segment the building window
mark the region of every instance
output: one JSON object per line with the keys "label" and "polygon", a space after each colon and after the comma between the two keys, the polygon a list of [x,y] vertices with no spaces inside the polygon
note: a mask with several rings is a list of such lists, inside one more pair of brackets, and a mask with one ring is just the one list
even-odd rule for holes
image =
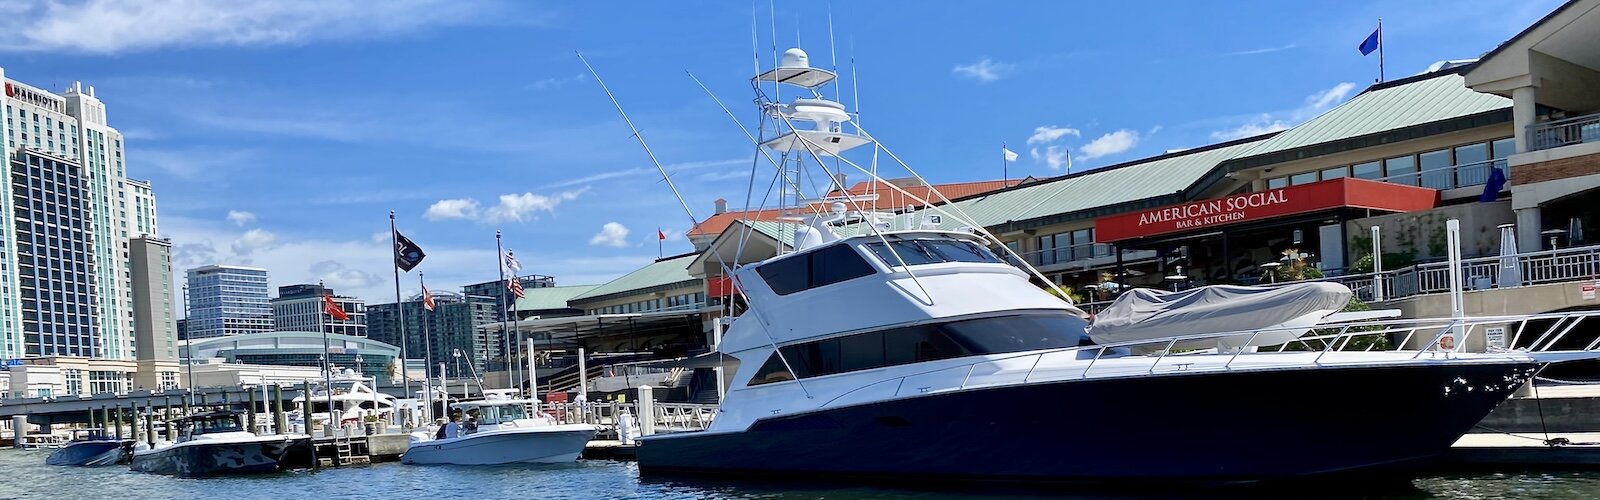
{"label": "building window", "polygon": [[1417,185],[1416,170],[1416,164],[1415,157],[1411,156],[1394,157],[1383,161],[1387,177],[1387,181],[1398,184]]}
{"label": "building window", "polygon": [[1351,166],[1351,176],[1357,178],[1371,180],[1378,180],[1383,178],[1383,172],[1381,164],[1377,161],[1369,162]]}
{"label": "building window", "polygon": [[1449,149],[1435,150],[1419,154],[1420,180],[1421,186],[1436,189],[1450,189],[1453,184],[1451,153]]}
{"label": "building window", "polygon": [[1321,172],[1321,179],[1326,180],[1346,177],[1348,174],[1347,167],[1335,167],[1337,168],[1326,169]]}
{"label": "building window", "polygon": [[1278,177],[1276,178],[1272,178],[1267,180],[1267,189],[1280,189],[1288,186],[1288,178],[1284,177]]}
{"label": "building window", "polygon": [[1290,176],[1289,183],[1291,185],[1300,185],[1318,182],[1318,173],[1314,171],[1312,172],[1307,172]]}

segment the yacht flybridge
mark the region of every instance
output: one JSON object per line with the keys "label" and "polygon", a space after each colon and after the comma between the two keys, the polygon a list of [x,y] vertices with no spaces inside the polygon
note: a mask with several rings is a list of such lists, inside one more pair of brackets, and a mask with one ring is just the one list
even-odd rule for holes
{"label": "yacht flybridge", "polygon": [[[1031,283],[1044,278],[982,229],[947,231],[887,219],[846,198],[821,211],[795,194],[795,208],[815,211],[795,232],[793,252],[753,262],[721,262],[747,309],[733,320],[716,348],[733,374],[717,417],[706,430],[644,437],[636,453],[641,472],[1043,482],[1112,481],[1255,481],[1397,468],[1436,458],[1547,362],[1600,357],[1588,351],[1545,351],[1565,334],[1555,331],[1587,318],[1581,315],[1405,320],[1337,313],[1351,297],[1348,289],[1336,284],[1307,284],[1270,288],[1208,288],[1177,294],[1129,292],[1091,325],[1086,314]],[[805,157],[834,180],[829,168],[854,167],[878,180],[876,164],[865,168],[840,154],[873,141],[863,130],[843,131],[851,116],[817,92],[834,74],[807,66],[803,51],[791,49],[780,66],[753,79],[763,115],[762,137],[756,140],[785,186],[798,191]],[[1532,321],[1557,322],[1527,349],[1475,354],[1439,347],[1443,337],[1462,342],[1492,325],[1538,336]],[[802,97],[788,103],[772,102],[762,87],[798,87]],[[947,204],[928,208],[961,225],[979,227]],[[1402,349],[1348,348],[1379,336],[1397,343]]]}

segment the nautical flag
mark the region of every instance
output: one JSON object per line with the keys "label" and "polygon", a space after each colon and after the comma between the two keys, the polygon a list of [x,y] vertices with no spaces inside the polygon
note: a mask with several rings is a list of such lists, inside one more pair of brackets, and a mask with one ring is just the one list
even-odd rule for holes
{"label": "nautical flag", "polygon": [[513,275],[509,280],[507,287],[517,299],[524,298],[525,294],[521,279]]}
{"label": "nautical flag", "polygon": [[324,304],[325,312],[331,319],[343,321],[349,320],[349,315],[337,305],[331,293],[325,291],[324,298]]}
{"label": "nautical flag", "polygon": [[514,258],[510,252],[507,252],[502,255],[503,259],[503,265],[505,273],[510,276],[515,276],[521,271],[522,267],[517,259]]}
{"label": "nautical flag", "polygon": [[1358,48],[1362,55],[1368,55],[1379,48],[1381,42],[1380,38],[1381,28],[1377,29],[1359,45]]}
{"label": "nautical flag", "polygon": [[422,306],[428,311],[435,311],[436,307],[436,304],[432,295],[425,285],[422,285]]}
{"label": "nautical flag", "polygon": [[1002,148],[1003,156],[1004,160],[1008,162],[1017,161],[1019,156],[1016,152],[1012,151],[1005,147]]}
{"label": "nautical flag", "polygon": [[1504,189],[1507,179],[1502,168],[1498,167],[1493,167],[1489,175],[1483,191],[1480,197],[1480,202],[1492,202],[1497,200],[1500,192]]}
{"label": "nautical flag", "polygon": [[395,238],[395,260],[396,266],[405,271],[409,272],[418,265],[424,259],[426,255],[420,247],[404,236],[396,231],[394,234]]}

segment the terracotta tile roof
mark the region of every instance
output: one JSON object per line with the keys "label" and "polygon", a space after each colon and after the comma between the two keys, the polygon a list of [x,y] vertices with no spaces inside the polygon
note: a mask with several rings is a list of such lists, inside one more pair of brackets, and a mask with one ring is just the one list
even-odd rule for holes
{"label": "terracotta tile roof", "polygon": [[[862,207],[870,210],[897,211],[908,205],[914,205],[919,208],[924,205],[893,188],[890,184],[901,185],[903,189],[918,198],[936,203],[943,201],[934,199],[928,186],[914,183],[913,179],[892,179],[885,181],[865,181],[854,184],[849,191],[853,196],[870,193],[875,184],[879,199],[874,201],[861,201]],[[784,210],[769,209],[756,211],[729,211],[711,216],[687,232],[688,237],[715,237],[738,220],[772,221],[784,216]],[[1026,178],[1003,181],[996,180],[941,184],[933,185],[945,197],[952,200],[1014,186],[1034,179]],[[841,196],[838,190],[828,193],[829,197]],[[818,209],[827,210],[826,206]]]}

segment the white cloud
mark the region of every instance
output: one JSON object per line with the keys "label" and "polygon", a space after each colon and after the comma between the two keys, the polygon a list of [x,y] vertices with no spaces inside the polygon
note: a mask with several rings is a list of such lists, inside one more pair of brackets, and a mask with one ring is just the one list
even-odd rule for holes
{"label": "white cloud", "polygon": [[1346,98],[1355,88],[1355,84],[1350,82],[1342,82],[1331,88],[1312,94],[1306,98],[1306,106],[1300,109],[1307,111],[1318,113],[1327,109],[1338,103],[1343,102]]}
{"label": "white cloud", "polygon": [[585,81],[587,77],[585,74],[579,73],[570,76],[562,77],[550,77],[537,80],[524,87],[531,90],[540,91],[560,87],[572,83]]}
{"label": "white cloud", "polygon": [[1349,82],[1341,82],[1329,88],[1309,94],[1300,106],[1290,110],[1268,113],[1263,113],[1245,118],[1243,122],[1229,128],[1213,131],[1210,135],[1212,139],[1224,141],[1253,136],[1287,129],[1315,117],[1345,101],[1356,88],[1356,84]]}
{"label": "white cloud", "polygon": [[1297,48],[1297,44],[1282,45],[1284,46],[1262,48],[1225,53],[1222,55],[1229,56],[1255,55],[1282,51]]}
{"label": "white cloud", "polygon": [[982,83],[987,83],[1001,79],[1015,67],[1011,64],[993,61],[987,57],[975,63],[966,65],[957,65],[951,69],[956,75],[974,79]]}
{"label": "white cloud", "polygon": [[255,150],[204,147],[175,149],[135,149],[129,153],[139,164],[155,167],[174,177],[188,181],[225,177],[227,171],[248,168],[262,156]]}
{"label": "white cloud", "polygon": [[533,218],[536,211],[553,212],[555,208],[563,202],[576,199],[590,188],[586,187],[581,189],[563,192],[552,195],[544,195],[527,192],[519,194],[504,194],[499,196],[499,204],[487,210],[484,215],[487,222],[520,222]]}
{"label": "white cloud", "polygon": [[253,222],[257,219],[256,215],[247,211],[233,210],[229,210],[226,216],[226,219],[235,225],[240,227]]}
{"label": "white cloud", "polygon": [[366,39],[396,36],[435,27],[503,21],[500,5],[493,1],[401,0],[374,2],[355,0],[288,0],[261,2],[177,0],[161,1],[89,0],[82,2],[35,0],[10,6],[6,16],[0,16],[0,32],[9,33],[6,41],[0,41],[0,50],[35,52],[123,53],[173,47],[293,45],[328,39]]}
{"label": "white cloud", "polygon": [[434,203],[425,211],[424,218],[430,221],[437,221],[449,219],[474,219],[478,217],[479,211],[479,202],[469,198],[460,198],[458,199],[445,199]]}
{"label": "white cloud", "polygon": [[600,246],[625,247],[628,245],[627,238],[630,232],[628,228],[617,222],[608,222],[603,225],[600,231],[590,239],[589,244]]}
{"label": "white cloud", "polygon": [[1139,133],[1129,129],[1123,129],[1105,134],[1080,148],[1080,154],[1078,158],[1082,160],[1089,160],[1128,151],[1137,145],[1140,139]]}
{"label": "white cloud", "polygon": [[1034,148],[1030,150],[1030,155],[1037,161],[1042,161],[1048,165],[1051,169],[1060,169],[1064,167],[1071,167],[1070,150],[1064,146],[1052,145],[1046,148],[1041,155],[1038,148]]}
{"label": "white cloud", "polygon": [[232,247],[233,253],[243,256],[247,256],[256,251],[270,247],[275,243],[277,238],[275,234],[264,229],[256,228],[246,232],[233,241]]}
{"label": "white cloud", "polygon": [[1230,129],[1213,131],[1210,135],[1213,140],[1226,141],[1259,135],[1287,129],[1291,126],[1286,121],[1273,119],[1270,114],[1261,114],[1257,118]]}
{"label": "white cloud", "polygon": [[1078,129],[1065,127],[1058,127],[1051,125],[1036,127],[1033,134],[1027,139],[1026,144],[1030,146],[1052,142],[1064,136],[1069,135],[1076,137],[1081,137],[1081,133]]}

